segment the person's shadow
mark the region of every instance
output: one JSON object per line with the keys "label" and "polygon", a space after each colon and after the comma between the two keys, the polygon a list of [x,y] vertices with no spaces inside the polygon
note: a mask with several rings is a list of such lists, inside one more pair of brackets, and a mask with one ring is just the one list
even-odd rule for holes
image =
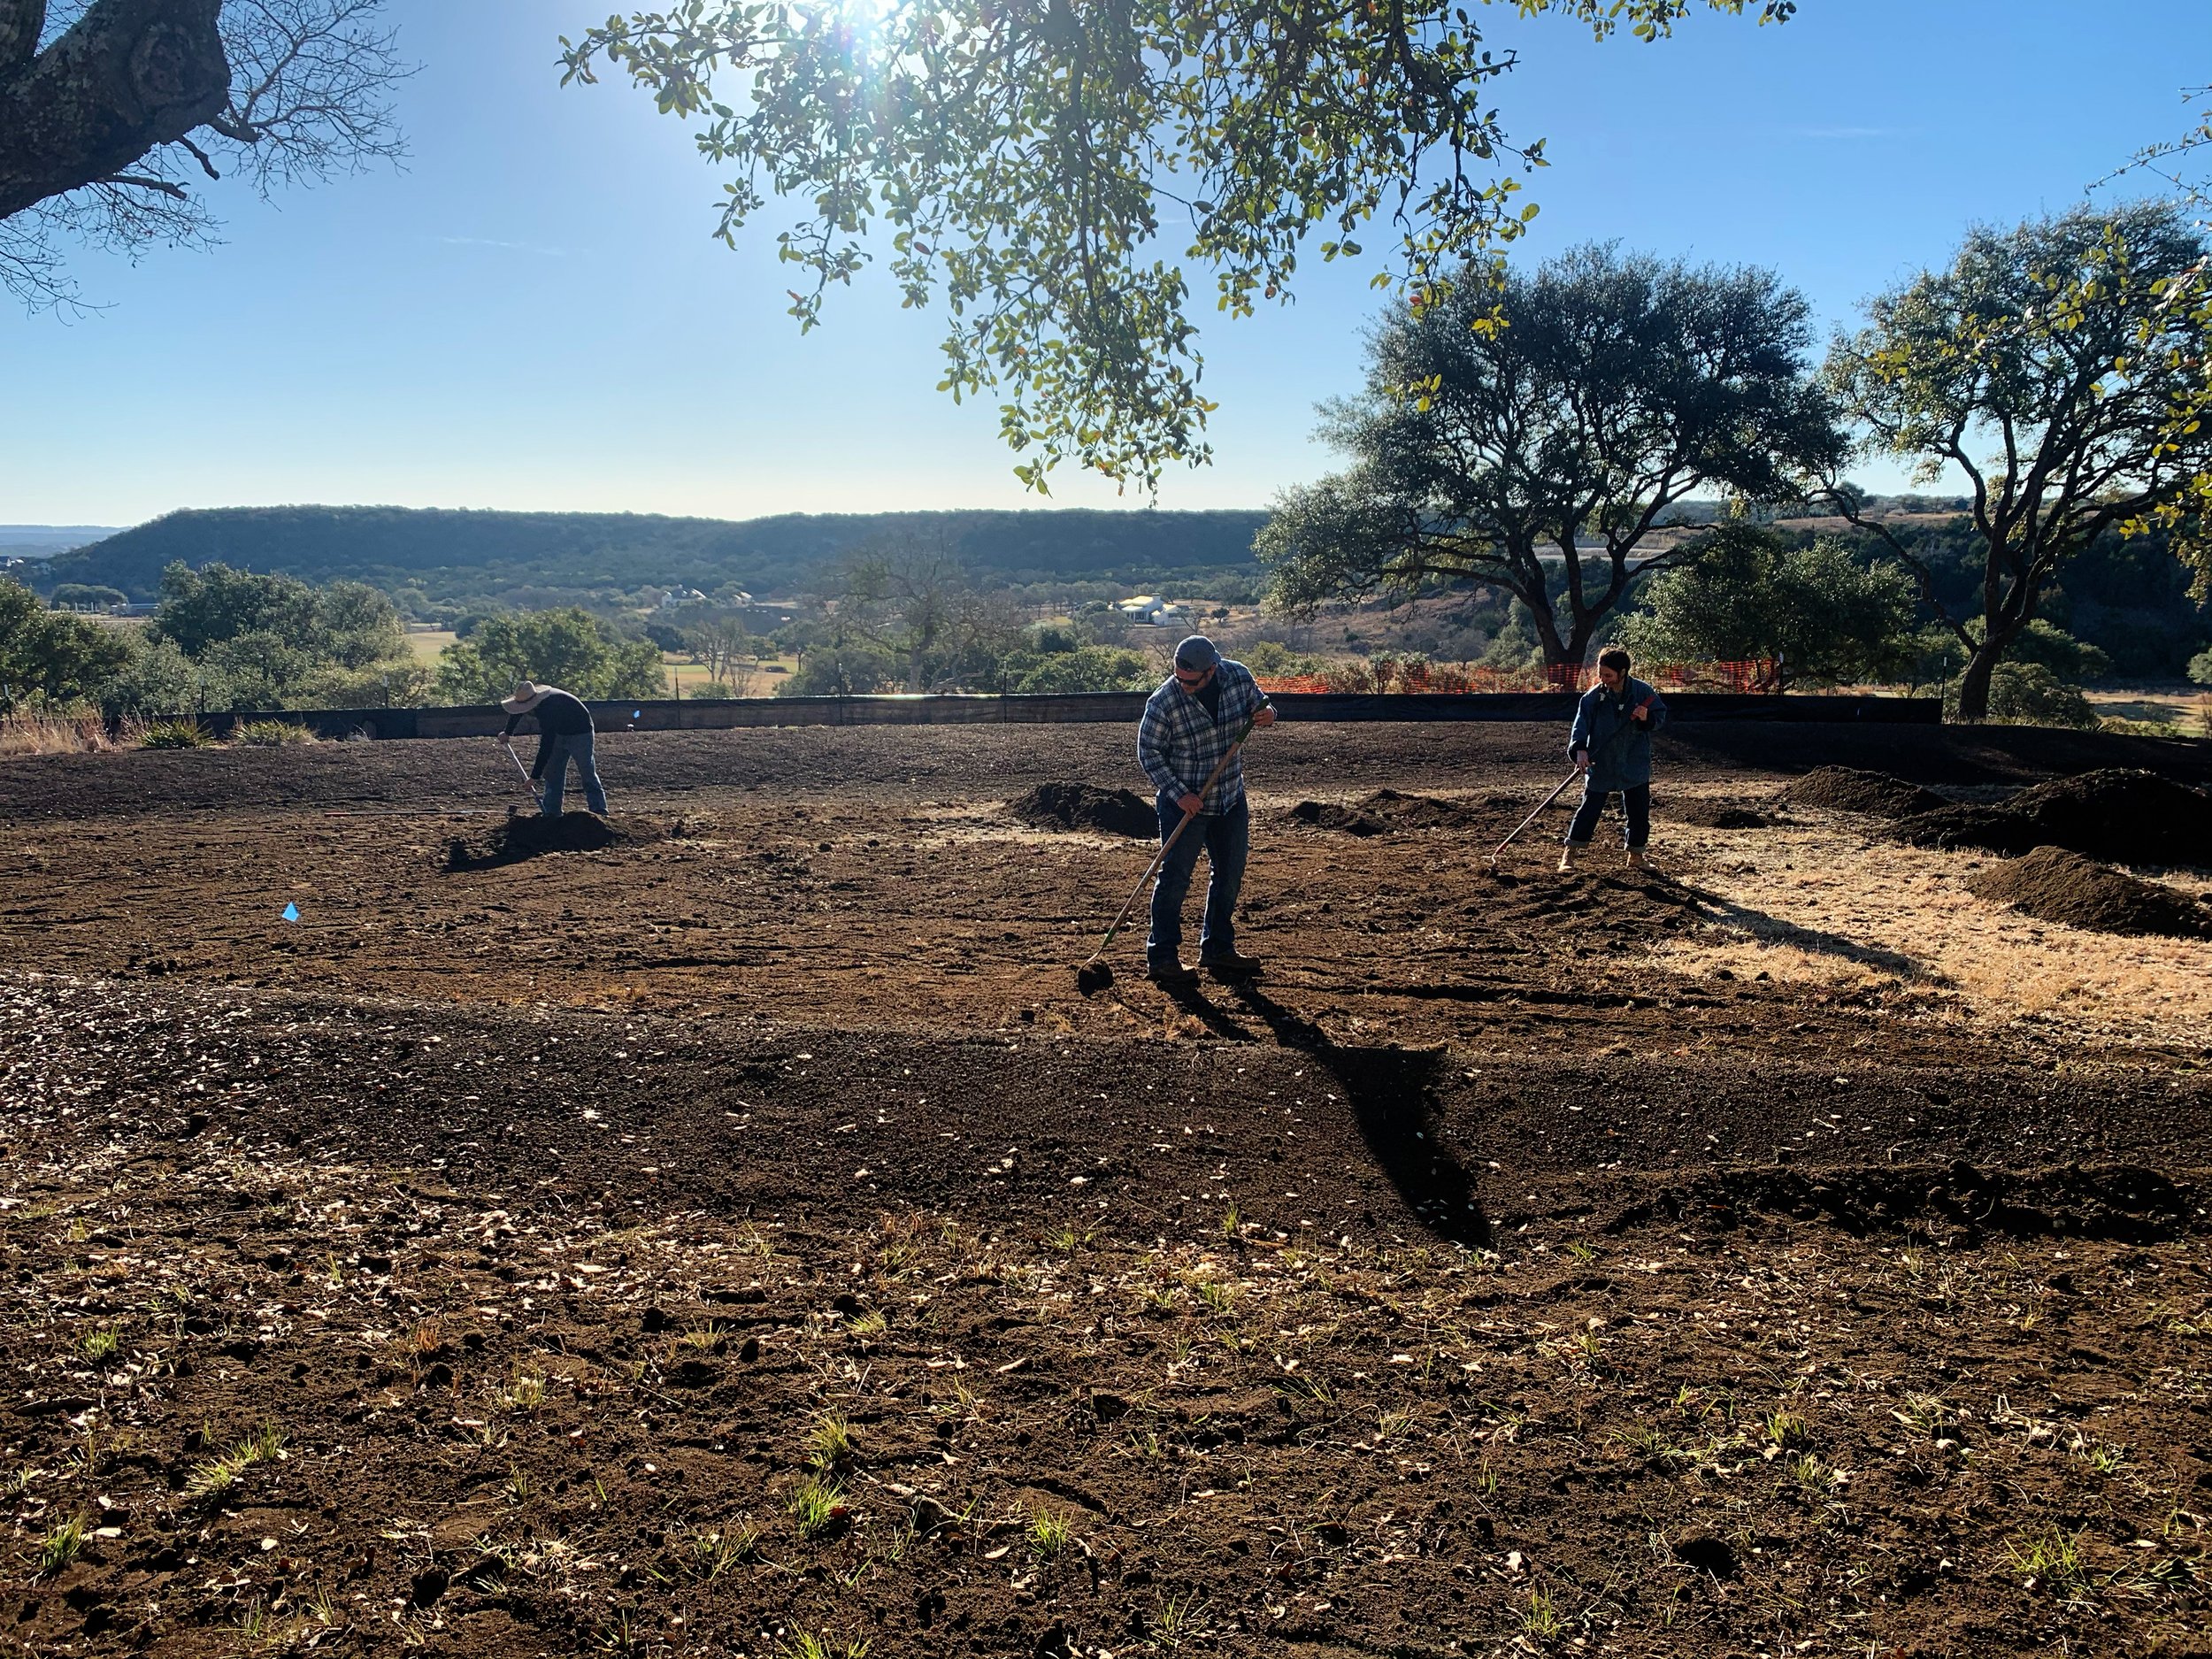
{"label": "person's shadow", "polygon": [[[1254,982],[1246,979],[1225,987],[1243,1010],[1261,1021],[1282,1046],[1307,1055],[1338,1083],[1373,1161],[1411,1212],[1434,1233],[1455,1243],[1477,1248],[1489,1244],[1493,1233],[1471,1174],[1440,1139],[1435,1118],[1435,1096],[1445,1059],[1440,1050],[1349,1047],[1338,1043],[1317,1024],[1271,998]],[[1220,1037],[1250,1041],[1255,1034],[1194,986],[1170,992],[1177,1005]]]}

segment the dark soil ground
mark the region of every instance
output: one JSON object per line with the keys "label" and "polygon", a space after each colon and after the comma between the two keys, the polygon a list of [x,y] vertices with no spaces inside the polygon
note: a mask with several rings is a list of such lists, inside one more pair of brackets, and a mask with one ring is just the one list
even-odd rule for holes
{"label": "dark soil ground", "polygon": [[1901,818],[1896,833],[1915,844],[1945,849],[1976,848],[2017,855],[2037,847],[2058,847],[2093,857],[2141,864],[2212,864],[2212,795],[2148,771],[2111,768],[2031,786],[1999,803],[1948,805]]}
{"label": "dark soil ground", "polygon": [[2212,910],[2196,900],[2057,847],[2044,846],[1968,878],[1970,887],[1978,895],[2044,920],[2107,933],[2198,938],[2212,933]]}
{"label": "dark soil ground", "polygon": [[[0,1571],[0,1653],[71,1654],[896,1655],[1947,1655],[2204,1652],[2212,1470],[2211,1052],[1982,1034],[1909,984],[1826,991],[1669,972],[1655,950],[1711,926],[1701,836],[1661,806],[1663,872],[1548,872],[1563,808],[1489,876],[1486,853],[1557,779],[1555,730],[1282,727],[1251,755],[1256,833],[1245,936],[1266,976],[1170,1000],[1133,975],[1086,1000],[1071,975],[1149,855],[1145,843],[1015,828],[1005,803],[1044,782],[1125,782],[1127,732],[1061,728],[616,735],[604,747],[619,841],[454,869],[449,843],[511,851],[495,752],[458,742],[0,764],[11,862],[0,887],[0,1251],[11,1298],[0,1426],[14,1532]],[[1662,740],[1663,782],[1749,811],[1821,763],[1983,785],[2167,753],[2056,733],[1908,734],[1768,727]],[[1450,808],[1433,826],[1353,837],[1294,821],[1301,800],[1369,810],[1384,787]],[[2172,776],[2201,779],[2212,748],[2175,743]]]}
{"label": "dark soil ground", "polygon": [[1286,815],[1294,823],[1363,838],[1396,832],[1475,827],[1485,825],[1514,804],[1512,797],[1494,797],[1480,802],[1441,800],[1386,788],[1376,791],[1348,805],[1311,800],[1298,802]]}

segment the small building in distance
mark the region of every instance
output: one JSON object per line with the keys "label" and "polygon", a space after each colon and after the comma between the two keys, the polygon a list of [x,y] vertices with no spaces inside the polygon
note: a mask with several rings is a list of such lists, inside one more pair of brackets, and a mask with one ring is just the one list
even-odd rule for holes
{"label": "small building in distance", "polygon": [[1187,622],[1191,614],[1187,607],[1179,603],[1164,600],[1156,595],[1145,595],[1116,602],[1114,609],[1132,624],[1141,626],[1168,626]]}

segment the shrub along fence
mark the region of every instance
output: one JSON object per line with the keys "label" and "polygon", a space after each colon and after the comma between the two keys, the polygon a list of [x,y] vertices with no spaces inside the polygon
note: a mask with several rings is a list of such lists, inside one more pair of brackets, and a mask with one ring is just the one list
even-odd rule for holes
{"label": "shrub along fence", "polygon": [[[1539,691],[1580,692],[1599,682],[1597,664],[1563,664],[1546,669],[1504,669],[1408,661],[1381,656],[1332,664],[1325,674],[1298,677],[1260,677],[1270,692],[1494,694]],[[1771,658],[1753,661],[1637,664],[1632,672],[1663,690],[1778,694],[1780,665]]]}
{"label": "shrub along fence", "polygon": [[[601,733],[819,726],[1135,723],[1146,700],[1142,692],[1022,695],[947,695],[594,702],[588,705]],[[1567,721],[1577,700],[1571,692],[1419,693],[1369,694],[1270,689],[1284,719],[1310,722]],[[205,713],[196,718],[211,736],[221,741],[249,722],[291,722],[326,738],[398,740],[481,736],[499,733],[507,717],[495,706],[479,707]],[[1942,707],[1936,699],[1684,692],[1667,697],[1671,719],[1752,721],[1938,725]]]}

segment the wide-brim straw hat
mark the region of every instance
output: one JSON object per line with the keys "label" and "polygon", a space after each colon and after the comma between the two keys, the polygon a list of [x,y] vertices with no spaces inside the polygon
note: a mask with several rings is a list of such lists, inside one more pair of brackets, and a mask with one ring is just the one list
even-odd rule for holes
{"label": "wide-brim straw hat", "polygon": [[518,684],[512,695],[502,702],[501,706],[505,712],[517,715],[526,713],[536,707],[551,688],[526,680]]}

